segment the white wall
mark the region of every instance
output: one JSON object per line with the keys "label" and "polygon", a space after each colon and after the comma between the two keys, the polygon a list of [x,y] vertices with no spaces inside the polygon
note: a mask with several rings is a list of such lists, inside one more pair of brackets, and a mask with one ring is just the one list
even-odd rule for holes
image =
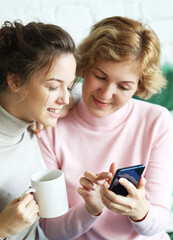
{"label": "white wall", "polygon": [[19,18],[25,24],[31,21],[39,21],[56,24],[67,30],[75,40],[76,44],[78,44],[82,38],[86,36],[91,26],[96,22],[106,17],[117,15],[133,18],[149,24],[154,28],[159,37],[161,42],[162,53],[161,64],[168,63],[173,64],[173,0],[0,0],[0,25],[2,25],[5,20],[13,21]]}

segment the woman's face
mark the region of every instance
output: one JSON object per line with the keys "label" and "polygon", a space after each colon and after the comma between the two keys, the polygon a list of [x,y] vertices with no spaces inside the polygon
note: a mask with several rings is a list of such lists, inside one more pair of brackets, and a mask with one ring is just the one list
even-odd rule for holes
{"label": "woman's face", "polygon": [[116,111],[125,105],[129,100],[135,93],[138,87],[139,77],[139,73],[134,69],[134,64],[129,61],[123,62],[101,61],[96,63],[94,67],[87,72],[84,76],[83,87],[83,98],[86,105],[88,109],[94,116],[99,117],[104,117],[109,115]]}
{"label": "woman's face", "polygon": [[[76,64],[75,57],[71,54],[64,54],[57,58],[53,63],[49,71],[47,73],[47,67],[35,73],[31,80],[24,86],[24,91],[26,91],[26,96],[19,102],[18,107],[17,117],[26,121],[31,121],[35,120],[47,126],[54,126],[56,123],[59,116],[60,111],[65,105],[69,103],[70,91],[74,81],[75,76]],[[20,95],[20,89],[18,93]]]}

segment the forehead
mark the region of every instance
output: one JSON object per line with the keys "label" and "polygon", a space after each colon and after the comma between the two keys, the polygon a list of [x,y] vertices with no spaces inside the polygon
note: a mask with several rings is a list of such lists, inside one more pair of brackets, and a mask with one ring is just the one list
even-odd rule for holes
{"label": "forehead", "polygon": [[91,72],[92,74],[92,71],[95,71],[95,74],[99,74],[101,78],[102,77],[105,77],[111,81],[122,82],[128,82],[132,81],[134,82],[138,82],[141,77],[139,69],[137,69],[135,64],[129,61],[124,62],[106,61],[100,61],[92,68]]}
{"label": "forehead", "polygon": [[74,78],[75,71],[76,67],[76,61],[73,55],[74,54],[63,54],[59,56],[55,56],[53,60],[46,64],[46,66],[35,72],[31,78],[31,82],[33,80],[38,82],[41,81],[41,82],[51,77],[51,78],[55,77],[61,79],[59,80],[64,80],[68,78],[70,79],[68,80],[73,80]]}
{"label": "forehead", "polygon": [[111,61],[97,61],[93,67],[91,68],[96,69],[100,69],[104,70],[108,72],[112,72],[110,71],[116,72],[116,71],[121,69],[122,70],[132,72],[138,74],[140,74],[140,69],[137,63],[133,61],[128,60],[128,61],[119,62]]}

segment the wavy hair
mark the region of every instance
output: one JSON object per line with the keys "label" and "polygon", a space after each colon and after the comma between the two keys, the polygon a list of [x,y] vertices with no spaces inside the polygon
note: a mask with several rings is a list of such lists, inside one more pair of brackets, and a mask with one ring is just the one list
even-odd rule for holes
{"label": "wavy hair", "polygon": [[8,86],[7,79],[8,73],[14,73],[19,77],[21,81],[21,85],[30,80],[32,75],[37,71],[49,64],[51,65],[55,57],[60,56],[63,54],[70,53],[74,55],[75,49],[75,45],[73,40],[69,34],[64,30],[60,27],[52,24],[45,24],[41,22],[31,22],[24,26],[21,21],[15,21],[13,22],[5,21],[0,30],[0,94],[4,93]]}
{"label": "wavy hair", "polygon": [[138,71],[140,70],[141,76],[136,94],[138,96],[146,99],[155,94],[161,91],[162,88],[165,88],[167,80],[164,78],[160,69],[160,45],[159,38],[150,26],[144,25],[138,21],[123,17],[115,16],[108,18],[104,19],[94,25],[91,29],[90,33],[79,45],[77,49],[77,53],[80,57],[77,66],[77,76],[82,77],[85,71],[87,71],[93,67],[97,61],[113,61],[118,62],[129,61],[133,61],[135,66]]}

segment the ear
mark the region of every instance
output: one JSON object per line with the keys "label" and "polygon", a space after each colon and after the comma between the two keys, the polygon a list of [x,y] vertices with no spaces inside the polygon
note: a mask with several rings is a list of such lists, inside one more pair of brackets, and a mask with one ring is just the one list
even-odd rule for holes
{"label": "ear", "polygon": [[139,79],[137,89],[135,93],[134,94],[134,95],[139,93],[141,90],[141,79]]}
{"label": "ear", "polygon": [[7,81],[8,85],[11,90],[11,91],[16,92],[18,92],[18,90],[20,86],[20,79],[16,74],[12,73],[8,73],[7,77]]}

